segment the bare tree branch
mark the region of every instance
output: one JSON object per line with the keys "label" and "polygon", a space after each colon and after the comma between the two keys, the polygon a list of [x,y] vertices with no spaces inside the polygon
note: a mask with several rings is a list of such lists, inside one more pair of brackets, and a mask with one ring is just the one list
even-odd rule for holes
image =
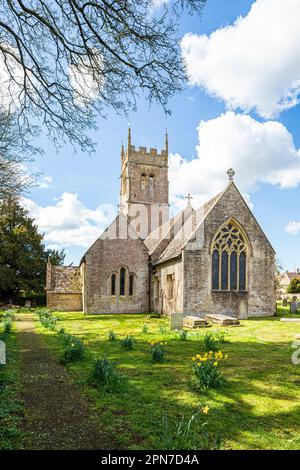
{"label": "bare tree branch", "polygon": [[[0,200],[19,196],[29,189],[33,183],[34,179],[34,175],[29,175],[24,166],[24,163],[30,159],[29,154],[31,155],[40,150],[33,147],[28,139],[28,137],[22,133],[20,134],[18,126],[16,122],[16,117],[8,112],[0,112]],[[34,129],[32,129],[32,133],[34,133]]]}
{"label": "bare tree branch", "polygon": [[49,136],[59,145],[66,139],[85,150],[92,151],[93,145],[86,132],[94,127],[96,114],[104,116],[110,107],[119,113],[135,109],[138,95],[141,89],[151,104],[155,100],[168,112],[167,104],[170,97],[182,88],[185,77],[185,70],[180,56],[178,32],[178,21],[185,7],[190,14],[201,12],[205,0],[168,0],[159,12],[153,10],[153,0],[0,0],[0,84],[6,95],[2,100],[7,100],[18,114],[20,129],[26,127],[30,133],[32,124],[45,125]]}

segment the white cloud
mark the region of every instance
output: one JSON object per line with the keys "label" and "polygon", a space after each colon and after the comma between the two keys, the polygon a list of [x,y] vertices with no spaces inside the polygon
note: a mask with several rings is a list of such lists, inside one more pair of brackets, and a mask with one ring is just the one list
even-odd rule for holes
{"label": "white cloud", "polygon": [[187,65],[190,83],[204,87],[208,93],[224,100],[229,108],[249,111],[255,109],[262,117],[269,118],[277,115],[283,110],[293,107],[299,102],[300,86],[300,54],[299,50],[300,38],[300,0],[255,0],[247,16],[238,18],[233,25],[223,27],[208,35],[186,34],[182,41],[182,53]]}
{"label": "white cloud", "polygon": [[24,207],[29,211],[31,217],[35,219],[41,233],[45,233],[45,241],[48,247],[63,247],[76,246],[89,247],[101,234],[106,225],[110,222],[115,214],[114,206],[104,205],[100,206],[94,210],[88,209],[79,199],[77,194],[65,192],[57,199],[56,204],[43,207],[32,200],[24,197],[22,201]]}
{"label": "white cloud", "polygon": [[44,189],[45,189],[49,188],[52,182],[53,182],[53,178],[50,176],[43,176],[38,184],[38,187]]}
{"label": "white cloud", "polygon": [[286,232],[293,235],[297,235],[300,231],[300,222],[292,221],[290,222],[289,222],[285,228]]}
{"label": "white cloud", "polygon": [[227,182],[227,170],[232,167],[236,172],[235,181],[249,203],[249,194],[257,188],[262,183],[266,183],[284,188],[296,187],[300,182],[300,151],[295,146],[292,136],[283,124],[274,121],[260,122],[247,115],[237,114],[233,112],[228,112],[214,119],[200,122],[198,129],[199,137],[199,143],[197,147],[197,157],[189,161],[177,153],[170,156],[169,174],[171,197],[172,202],[178,203],[178,197],[190,193],[195,197],[192,202],[195,207],[224,189]]}

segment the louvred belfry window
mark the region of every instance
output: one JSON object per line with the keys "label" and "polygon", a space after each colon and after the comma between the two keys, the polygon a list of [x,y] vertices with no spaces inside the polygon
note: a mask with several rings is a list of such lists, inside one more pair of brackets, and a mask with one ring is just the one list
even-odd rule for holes
{"label": "louvred belfry window", "polygon": [[240,228],[232,221],[230,221],[219,230],[214,240],[212,251],[212,289],[222,291],[247,291],[247,246],[245,237]]}

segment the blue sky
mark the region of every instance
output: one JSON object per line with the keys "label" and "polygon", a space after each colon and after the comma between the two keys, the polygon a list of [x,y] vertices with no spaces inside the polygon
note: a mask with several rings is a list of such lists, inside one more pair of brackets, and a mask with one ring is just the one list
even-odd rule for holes
{"label": "blue sky", "polygon": [[[252,53],[247,42],[248,32],[251,38],[251,22],[241,25],[238,32],[245,41],[241,41],[235,54],[226,58],[235,31],[227,28],[240,16],[247,18],[252,4],[259,3],[256,13],[259,29],[259,14],[263,15],[270,6],[270,0],[226,0],[208,0],[201,19],[184,16],[181,23],[181,36],[194,32],[195,43],[187,36],[184,53],[192,77],[184,92],[170,101],[172,116],[166,116],[158,106],[150,107],[141,96],[138,105],[138,111],[127,117],[109,113],[106,120],[98,118],[98,130],[91,135],[97,143],[96,153],[91,156],[78,152],[75,156],[71,147],[65,146],[58,153],[45,137],[39,143],[45,151],[44,156],[36,158],[33,166],[41,172],[40,186],[33,189],[26,197],[25,204],[39,224],[41,232],[45,230],[47,245],[66,248],[67,254],[66,263],[78,263],[88,244],[102,229],[107,222],[104,204],[118,205],[121,141],[126,142],[128,121],[131,125],[133,145],[162,148],[164,143],[164,130],[168,127],[170,152],[174,155],[170,171],[170,186],[174,185],[171,196],[175,206],[180,206],[182,197],[189,191],[195,196],[194,202],[199,203],[211,196],[213,191],[222,188],[228,182],[225,170],[227,164],[236,168],[236,183],[251,202],[254,213],[274,247],[283,266],[290,269],[300,265],[300,212],[299,208],[300,192],[300,178],[293,175],[300,173],[300,128],[300,107],[297,103],[297,88],[287,105],[282,95],[280,104],[273,102],[277,92],[280,98],[279,84],[300,81],[293,55],[284,69],[274,74],[274,57],[266,53],[265,61],[259,61],[259,46],[249,64]],[[216,41],[209,35],[218,29],[225,38]],[[279,70],[282,56],[286,57],[285,50],[278,50]],[[293,31],[287,15],[286,20],[287,31]],[[264,85],[265,78],[271,85],[274,77],[274,88]],[[272,50],[273,36],[266,36]],[[251,92],[247,93],[248,79],[252,83]],[[207,59],[204,64],[200,55],[204,51]],[[200,135],[197,129],[202,120]],[[220,75],[221,81],[215,80],[216,75]],[[260,146],[264,149],[259,158]],[[241,87],[238,81],[241,73]],[[281,1],[284,10],[287,6]],[[235,69],[232,75],[231,67]]]}

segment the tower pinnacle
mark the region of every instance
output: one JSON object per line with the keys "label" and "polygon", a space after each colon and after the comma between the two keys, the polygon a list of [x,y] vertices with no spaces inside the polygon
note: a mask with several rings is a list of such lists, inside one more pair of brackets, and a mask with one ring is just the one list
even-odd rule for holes
{"label": "tower pinnacle", "polygon": [[128,145],[127,147],[129,151],[131,144],[131,129],[129,124],[128,129]]}
{"label": "tower pinnacle", "polygon": [[165,148],[167,155],[168,153],[168,135],[167,130],[166,128],[165,135]]}

